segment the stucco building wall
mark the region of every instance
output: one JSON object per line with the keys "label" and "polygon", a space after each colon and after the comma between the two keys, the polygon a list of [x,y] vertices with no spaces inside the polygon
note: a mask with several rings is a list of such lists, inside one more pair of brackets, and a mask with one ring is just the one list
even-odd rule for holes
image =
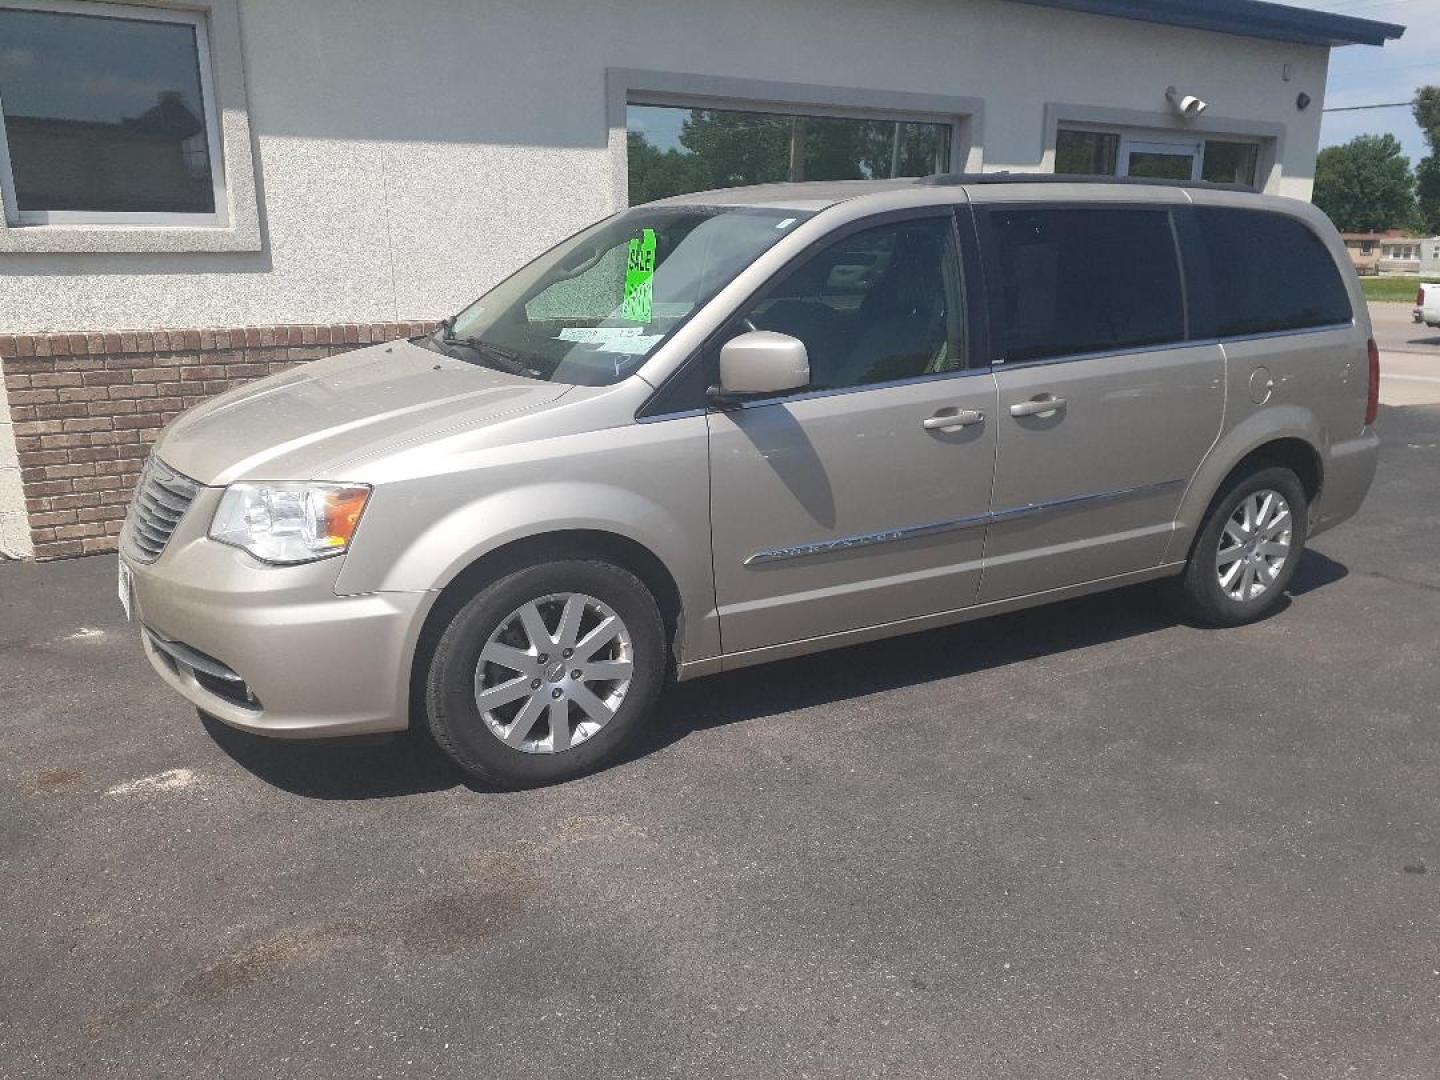
{"label": "stucco building wall", "polygon": [[[1257,184],[1274,193],[1310,196],[1329,49],[1058,10],[1005,0],[734,0],[702,5],[656,0],[304,0],[207,0],[181,5],[149,0],[153,7],[205,8],[226,178],[229,223],[225,228],[0,227],[0,553],[57,556],[112,548],[127,495],[154,435],[173,415],[223,386],[342,348],[357,325],[382,338],[455,311],[535,254],[626,202],[625,102],[833,111],[950,122],[954,170],[1052,171],[1057,127],[1089,124],[1141,133],[1233,135],[1261,142]],[[1164,100],[1170,85],[1210,103],[1199,121],[1180,121]]]}
{"label": "stucco building wall", "polygon": [[[1208,100],[1207,127],[1223,129],[1229,120],[1277,126],[1279,159],[1266,187],[1303,198],[1310,192],[1328,54],[1327,49],[1186,30],[995,0],[729,0],[708,6],[632,0],[577,5],[567,0],[305,0],[239,0],[238,23],[263,243],[257,252],[101,254],[0,253],[0,334],[260,323],[386,321],[434,317],[454,310],[541,249],[623,204],[623,137],[611,136],[606,69],[634,69],[982,100],[971,157],[989,171],[1045,169],[1047,105],[1153,112],[1156,127],[1182,128],[1167,110],[1163,94],[1170,84]],[[1302,89],[1315,100],[1303,113],[1294,104]],[[222,33],[212,32],[214,50],[226,48]]]}

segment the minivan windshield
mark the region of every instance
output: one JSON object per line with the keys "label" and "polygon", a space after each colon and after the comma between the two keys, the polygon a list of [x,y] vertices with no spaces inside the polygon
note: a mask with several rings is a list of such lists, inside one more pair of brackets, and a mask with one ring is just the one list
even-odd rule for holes
{"label": "minivan windshield", "polygon": [[605,220],[558,245],[488,292],[437,331],[430,344],[468,361],[537,379],[581,385],[608,385],[628,376],[700,307],[808,214],[792,210],[681,205],[637,208]]}

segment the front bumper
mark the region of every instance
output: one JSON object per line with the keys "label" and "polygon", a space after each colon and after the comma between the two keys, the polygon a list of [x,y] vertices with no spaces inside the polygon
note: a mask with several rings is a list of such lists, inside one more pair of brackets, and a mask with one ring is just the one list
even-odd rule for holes
{"label": "front bumper", "polygon": [[390,593],[337,596],[334,589],[342,558],[288,567],[265,566],[240,550],[209,540],[204,534],[220,492],[208,488],[198,497],[159,558],[150,565],[126,558],[133,577],[133,609],[150,663],[164,681],[199,708],[234,727],[269,736],[301,738],[397,731],[408,727],[410,672],[415,646],[431,593]]}

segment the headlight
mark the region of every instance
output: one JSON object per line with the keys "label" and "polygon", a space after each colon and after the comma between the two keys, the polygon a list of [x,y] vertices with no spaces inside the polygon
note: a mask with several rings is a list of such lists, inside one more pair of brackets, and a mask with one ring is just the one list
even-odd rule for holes
{"label": "headlight", "polygon": [[226,489],[208,532],[212,539],[244,549],[260,560],[273,563],[302,563],[346,551],[372,491],[369,486],[316,483],[236,483]]}

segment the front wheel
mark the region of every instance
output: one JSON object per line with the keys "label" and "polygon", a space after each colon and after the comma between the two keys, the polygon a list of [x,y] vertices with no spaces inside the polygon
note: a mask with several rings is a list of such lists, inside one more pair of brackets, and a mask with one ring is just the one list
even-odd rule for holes
{"label": "front wheel", "polygon": [[1296,570],[1307,536],[1308,498],[1296,474],[1287,468],[1274,466],[1257,469],[1238,478],[1213,502],[1194,545],[1180,585],[1181,601],[1186,613],[1201,622],[1214,626],[1238,626],[1265,618],[1276,610]]}
{"label": "front wheel", "polygon": [[469,774],[497,786],[516,788],[556,782],[578,776],[610,763],[645,722],[664,680],[666,650],[662,620],[653,596],[632,573],[611,563],[569,560],[519,569],[481,590],[457,612],[435,648],[425,686],[428,724],[439,746]]}

